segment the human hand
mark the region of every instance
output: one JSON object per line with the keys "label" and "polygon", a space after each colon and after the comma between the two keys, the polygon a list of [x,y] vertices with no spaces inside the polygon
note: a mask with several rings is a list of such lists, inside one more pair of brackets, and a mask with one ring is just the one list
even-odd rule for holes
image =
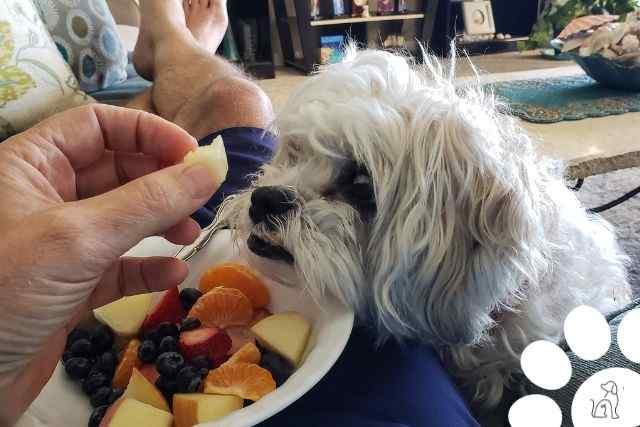
{"label": "human hand", "polygon": [[126,258],[121,256],[143,238],[158,234],[177,244],[189,244],[196,238],[201,228],[188,216],[207,201],[218,187],[206,166],[179,164],[187,152],[197,148],[197,142],[180,128],[156,116],[138,111],[95,104],[62,113],[0,144],[0,294],[0,425],[12,424],[35,398],[52,373],[64,348],[67,334],[89,310],[130,294],[161,290],[181,284],[188,272],[187,266],[177,259],[164,257]]}

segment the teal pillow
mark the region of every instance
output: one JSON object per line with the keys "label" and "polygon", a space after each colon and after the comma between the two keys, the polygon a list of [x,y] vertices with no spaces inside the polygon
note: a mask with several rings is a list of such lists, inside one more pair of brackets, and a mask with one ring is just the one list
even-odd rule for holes
{"label": "teal pillow", "polygon": [[116,28],[116,24],[105,0],[33,0],[39,10],[43,20],[61,54],[71,67],[79,82],[82,89],[87,92],[91,92],[103,89],[126,80],[127,53],[119,36]]}

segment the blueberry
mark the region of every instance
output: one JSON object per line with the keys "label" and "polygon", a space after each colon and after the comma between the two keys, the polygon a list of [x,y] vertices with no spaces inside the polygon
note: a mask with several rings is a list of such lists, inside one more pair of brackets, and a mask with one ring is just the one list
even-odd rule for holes
{"label": "blueberry", "polygon": [[196,356],[198,357],[194,357],[191,361],[191,364],[197,368],[211,369],[212,365],[210,359],[206,356]]}
{"label": "blueberry", "polygon": [[138,358],[144,363],[153,363],[157,356],[157,348],[155,342],[148,340],[144,340],[140,345],[138,352]]}
{"label": "blueberry", "polygon": [[110,383],[110,379],[102,372],[92,370],[88,376],[85,379],[82,385],[82,389],[86,394],[90,396],[99,388],[107,385]]}
{"label": "blueberry", "polygon": [[70,347],[73,343],[79,339],[89,339],[90,335],[88,331],[87,331],[83,329],[75,328],[68,334],[65,348],[70,348]]}
{"label": "blueberry", "polygon": [[254,401],[246,399],[245,398],[243,405],[243,407],[249,406],[254,403]]}
{"label": "blueberry", "polygon": [[153,329],[153,330],[147,332],[144,337],[144,340],[148,340],[154,342],[157,346],[160,342],[162,337],[160,335],[157,329]]}
{"label": "blueberry", "polygon": [[81,357],[71,357],[65,365],[65,369],[68,375],[73,379],[78,380],[86,377],[91,369],[88,359]]}
{"label": "blueberry", "polygon": [[99,356],[94,367],[95,368],[102,372],[109,377],[113,377],[118,362],[115,353],[111,351],[108,351]]}
{"label": "blueberry", "polygon": [[70,346],[70,350],[73,356],[88,357],[93,354],[93,349],[91,343],[88,339],[82,338],[77,340]]}
{"label": "blueberry", "polygon": [[193,288],[186,288],[179,292],[179,298],[182,305],[185,310],[189,311],[192,307],[202,295],[202,292],[197,289]]}
{"label": "blueberry", "polygon": [[209,372],[209,369],[205,368],[200,368],[199,371],[200,376],[203,378],[207,376]]}
{"label": "blueberry", "polygon": [[188,393],[195,393],[199,391],[202,385],[202,377],[198,376],[191,379],[184,389],[180,390],[181,392]]}
{"label": "blueberry", "polygon": [[93,347],[97,353],[102,353],[108,350],[113,346],[114,342],[114,335],[111,329],[105,325],[101,324],[96,326],[92,332],[90,340]]}
{"label": "blueberry", "polygon": [[66,363],[73,355],[70,350],[65,350],[67,351],[64,351],[61,357],[63,364],[67,364]]}
{"label": "blueberry", "polygon": [[271,372],[277,386],[281,386],[289,377],[293,372],[293,368],[290,363],[280,356],[270,351],[265,351],[262,355],[260,365]]}
{"label": "blueberry", "polygon": [[123,395],[124,391],[123,389],[115,388],[113,388],[109,396],[109,404],[111,404],[115,402],[117,400]]}
{"label": "blueberry", "polygon": [[168,322],[164,322],[160,324],[159,323],[157,330],[159,335],[161,339],[168,336],[176,337],[176,339],[179,335],[179,331],[177,325],[173,323]]}
{"label": "blueberry", "polygon": [[170,378],[174,378],[178,372],[184,365],[184,359],[179,353],[175,352],[166,352],[168,353],[163,353],[157,358],[156,365],[157,370],[159,374]]}
{"label": "blueberry", "polygon": [[179,392],[184,393],[192,392],[194,391],[189,391],[191,387],[190,386],[194,379],[200,379],[199,368],[189,365],[187,365],[181,368],[176,377],[177,389]]}
{"label": "blueberry", "polygon": [[168,378],[161,375],[156,381],[155,385],[162,393],[166,397],[168,402],[172,402],[172,397],[177,391],[177,383],[175,379]]}
{"label": "blueberry", "polygon": [[171,336],[165,336],[161,341],[158,347],[158,353],[160,354],[168,352],[173,352],[177,351],[177,341],[175,337]]}
{"label": "blueberry", "polygon": [[94,392],[90,397],[90,402],[93,407],[98,407],[104,405],[108,405],[112,390],[109,386],[103,386],[94,391]]}
{"label": "blueberry", "polygon": [[100,424],[105,414],[109,407],[108,405],[103,405],[94,409],[89,419],[88,426],[89,427],[99,427]]}
{"label": "blueberry", "polygon": [[180,331],[181,332],[183,332],[193,330],[199,328],[201,325],[201,321],[197,318],[188,317],[184,319],[183,320],[181,324]]}

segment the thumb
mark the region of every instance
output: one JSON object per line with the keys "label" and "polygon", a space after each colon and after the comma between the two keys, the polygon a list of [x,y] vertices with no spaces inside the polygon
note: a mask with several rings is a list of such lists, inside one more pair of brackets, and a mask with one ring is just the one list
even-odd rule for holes
{"label": "thumb", "polygon": [[146,175],[102,195],[80,201],[82,214],[91,219],[93,226],[93,234],[115,251],[114,256],[120,256],[144,238],[160,234],[186,218],[204,204],[221,185],[207,167],[201,164],[178,164]]}

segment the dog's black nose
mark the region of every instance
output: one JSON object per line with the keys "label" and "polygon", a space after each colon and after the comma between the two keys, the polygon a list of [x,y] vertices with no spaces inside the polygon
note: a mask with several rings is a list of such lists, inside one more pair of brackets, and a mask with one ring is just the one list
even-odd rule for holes
{"label": "dog's black nose", "polygon": [[270,224],[277,217],[285,214],[296,206],[296,196],[294,191],[285,187],[279,186],[267,186],[255,188],[251,196],[251,205],[249,210],[249,214],[252,221],[257,224],[263,222]]}

